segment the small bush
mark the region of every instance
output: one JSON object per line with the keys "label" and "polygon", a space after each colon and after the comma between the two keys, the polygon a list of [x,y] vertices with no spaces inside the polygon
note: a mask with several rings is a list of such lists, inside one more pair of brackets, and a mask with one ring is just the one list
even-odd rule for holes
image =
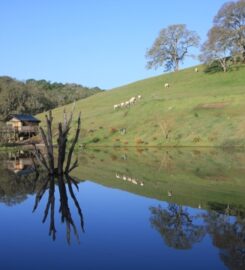
{"label": "small bush", "polygon": [[184,136],[182,134],[176,134],[178,135],[174,138],[177,140],[179,140]]}
{"label": "small bush", "polygon": [[103,126],[100,126],[99,129],[103,129]]}
{"label": "small bush", "polygon": [[120,138],[115,138],[115,141],[119,142],[120,140]]}
{"label": "small bush", "polygon": [[153,137],[153,141],[156,141],[157,139],[157,137]]}
{"label": "small bush", "polygon": [[127,116],[129,111],[128,110],[124,112],[123,117],[126,117]]}
{"label": "small bush", "polygon": [[117,132],[117,129],[113,127],[110,128],[110,133],[113,134]]}
{"label": "small bush", "polygon": [[98,143],[100,140],[100,138],[98,137],[94,137],[91,141],[94,143]]}
{"label": "small bush", "polygon": [[216,60],[214,61],[209,65],[206,66],[204,70],[204,73],[211,74],[213,74],[219,72],[223,72],[223,70],[221,64],[220,65],[219,61]]}
{"label": "small bush", "polygon": [[136,144],[143,144],[145,142],[140,138],[136,138],[135,141]]}
{"label": "small bush", "polygon": [[194,137],[193,140],[194,143],[197,143],[201,141],[201,138],[199,137]]}
{"label": "small bush", "polygon": [[117,156],[113,154],[112,153],[111,158],[113,161],[116,160],[117,160]]}
{"label": "small bush", "polygon": [[208,140],[211,142],[215,141],[216,139],[217,141],[217,137],[211,136],[207,138],[209,139]]}

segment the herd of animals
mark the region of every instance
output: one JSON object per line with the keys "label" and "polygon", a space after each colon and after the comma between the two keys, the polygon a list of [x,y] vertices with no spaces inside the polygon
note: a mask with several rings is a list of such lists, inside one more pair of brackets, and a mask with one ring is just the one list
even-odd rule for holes
{"label": "herd of animals", "polygon": [[119,175],[121,174],[116,173],[116,177],[117,179],[121,179],[125,181],[131,182],[131,183],[136,185],[139,184],[140,186],[144,186],[144,182],[135,178],[129,176],[123,175]]}
{"label": "herd of animals", "polygon": [[[123,175],[118,174],[120,173],[116,173],[116,179],[120,179],[124,181],[127,181],[133,184],[137,185],[144,186],[144,182],[141,180],[137,179],[134,177]],[[173,196],[173,192],[171,190],[167,191],[167,193],[168,197],[172,197]]]}
{"label": "herd of animals", "polygon": [[138,101],[141,100],[142,96],[141,95],[137,95],[137,96],[132,97],[128,100],[124,102],[122,102],[118,104],[116,104],[113,106],[114,110],[125,108],[128,108],[136,103],[137,101],[138,99]]}
{"label": "herd of animals", "polygon": [[[139,95],[132,97],[128,100],[124,102],[122,102],[118,104],[113,105],[113,109],[116,110],[125,108],[129,108],[135,104],[136,102],[141,100],[142,99],[142,95]],[[165,88],[169,88],[170,86],[170,84],[169,83],[165,83],[164,86]]]}
{"label": "herd of animals", "polygon": [[[141,100],[142,99],[142,95],[139,95],[132,97],[128,100],[124,102],[122,102],[118,104],[113,105],[113,109],[116,110],[126,108],[128,108],[136,103],[136,102]],[[129,176],[123,175],[119,175],[121,174],[116,173],[116,179],[121,179],[125,181],[131,182],[133,184],[137,185],[144,186],[144,182],[138,179]],[[168,197],[172,197],[173,195],[172,191],[167,191],[167,193]],[[170,86],[170,84],[169,83],[165,83],[164,86],[165,88],[169,88]],[[198,68],[195,68],[194,71],[197,72],[199,71]],[[198,208],[201,208],[201,205],[199,205]]]}
{"label": "herd of animals", "polygon": [[[130,108],[130,106],[134,105],[136,102],[142,99],[142,95],[139,95],[132,97],[128,100],[124,102],[122,102],[118,104],[113,105],[113,109],[116,110],[126,108]],[[165,83],[164,86],[165,88],[169,88],[170,86],[170,84],[169,83]],[[199,71],[197,67],[194,70],[194,72],[198,72]]]}

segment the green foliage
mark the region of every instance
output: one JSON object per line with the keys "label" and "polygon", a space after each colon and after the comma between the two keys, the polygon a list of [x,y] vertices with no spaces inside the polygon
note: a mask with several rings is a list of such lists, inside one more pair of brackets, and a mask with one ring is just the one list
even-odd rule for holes
{"label": "green foliage", "polygon": [[208,74],[212,74],[218,72],[223,72],[223,69],[220,63],[218,62],[220,61],[215,60],[210,63],[212,64],[206,65],[206,66],[204,70],[204,72]]}
{"label": "green foliage", "polygon": [[101,140],[100,139],[99,137],[94,137],[91,141],[91,142],[96,143],[97,143]]}
{"label": "green foliage", "polygon": [[[232,63],[228,61],[231,56],[235,62],[243,62],[245,59],[245,30],[244,32],[245,24],[245,1],[243,0],[233,2],[228,2],[223,5],[220,9],[217,14],[214,18],[212,27],[209,31],[207,41],[203,44],[200,57],[200,60],[204,63],[209,64],[214,61],[219,63],[225,73],[229,67]],[[212,69],[213,72],[216,69]]]}
{"label": "green foliage", "polygon": [[89,88],[76,84],[72,84],[52,83],[45,80],[38,80],[30,79],[25,82],[18,81],[10,77],[5,76],[0,78],[0,115],[3,120],[8,114],[13,113],[27,113],[36,114],[60,106],[70,103],[77,100],[82,99],[102,91],[98,88]]}

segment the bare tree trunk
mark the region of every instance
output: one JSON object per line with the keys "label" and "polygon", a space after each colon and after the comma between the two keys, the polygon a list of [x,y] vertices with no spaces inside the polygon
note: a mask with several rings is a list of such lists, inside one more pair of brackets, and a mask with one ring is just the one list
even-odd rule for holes
{"label": "bare tree trunk", "polygon": [[39,152],[35,146],[35,154],[39,160],[49,172],[50,176],[56,174],[61,175],[65,172],[67,174],[77,166],[78,162],[77,159],[71,167],[72,156],[77,142],[79,138],[80,130],[81,119],[81,115],[79,112],[78,123],[74,140],[73,140],[70,148],[68,154],[68,158],[64,172],[64,164],[66,156],[67,141],[73,116],[74,105],[73,108],[68,120],[67,115],[65,109],[63,116],[63,124],[60,122],[58,125],[58,140],[57,138],[58,146],[58,153],[57,168],[54,168],[54,149],[53,142],[52,123],[53,119],[51,110],[46,117],[47,130],[45,133],[44,128],[40,127],[40,132],[46,149],[47,157],[47,161],[40,151]]}

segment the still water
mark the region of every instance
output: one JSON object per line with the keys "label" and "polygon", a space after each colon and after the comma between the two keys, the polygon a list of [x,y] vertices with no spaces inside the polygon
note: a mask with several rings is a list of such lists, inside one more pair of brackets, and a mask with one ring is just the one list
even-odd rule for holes
{"label": "still water", "polygon": [[213,149],[105,149],[90,149],[78,154],[79,166],[69,178],[50,179],[41,170],[38,176],[34,170],[30,153],[21,152],[1,154],[0,179],[0,247],[1,269],[131,269],[245,269],[245,152]]}

